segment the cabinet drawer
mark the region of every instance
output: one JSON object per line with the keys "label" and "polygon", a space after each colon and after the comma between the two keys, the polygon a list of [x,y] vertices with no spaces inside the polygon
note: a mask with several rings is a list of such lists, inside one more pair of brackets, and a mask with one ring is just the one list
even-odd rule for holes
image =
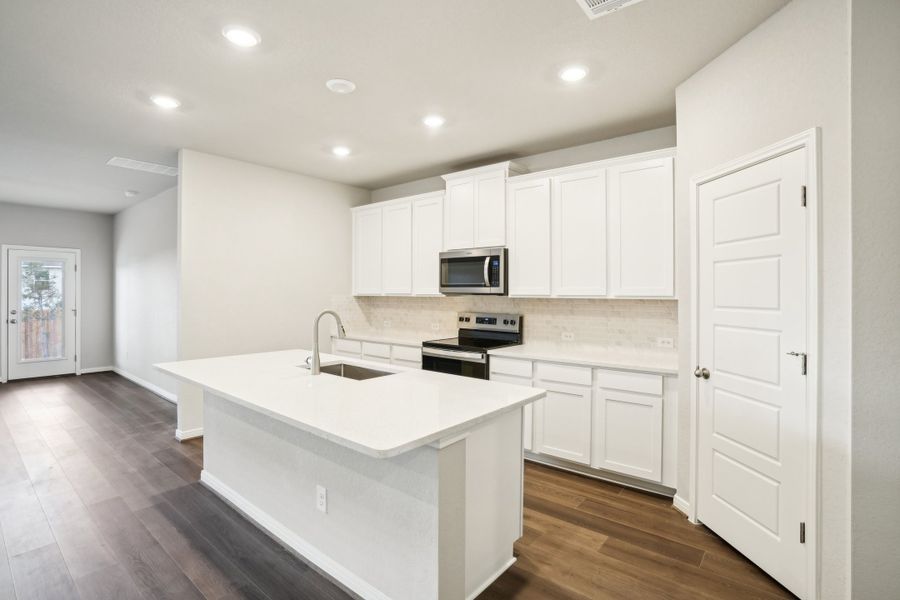
{"label": "cabinet drawer", "polygon": [[602,389],[611,389],[639,393],[662,396],[663,380],[661,375],[610,370],[606,369],[595,369],[597,386]]}
{"label": "cabinet drawer", "polygon": [[548,363],[537,363],[536,368],[536,379],[547,381],[566,383],[577,385],[591,386],[592,381],[592,368],[586,367]]}
{"label": "cabinet drawer", "polygon": [[494,357],[492,356],[489,361],[491,374],[496,373],[531,379],[532,375],[532,362],[527,360],[520,360],[501,357]]}
{"label": "cabinet drawer", "polygon": [[397,361],[421,363],[422,358],[421,347],[393,345],[392,348],[392,360]]}
{"label": "cabinet drawer", "polygon": [[369,342],[362,342],[362,354],[364,358],[373,358],[390,359],[391,355],[391,346],[388,344]]}
{"label": "cabinet drawer", "polygon": [[344,339],[340,338],[332,338],[332,351],[337,354],[352,355],[359,356],[361,352],[361,342],[357,340]]}

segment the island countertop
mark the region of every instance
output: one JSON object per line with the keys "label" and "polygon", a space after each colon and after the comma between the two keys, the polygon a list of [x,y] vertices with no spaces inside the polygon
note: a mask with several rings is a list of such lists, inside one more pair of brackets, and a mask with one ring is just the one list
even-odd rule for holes
{"label": "island countertop", "polygon": [[478,424],[504,412],[518,408],[543,397],[546,393],[540,389],[401,367],[321,353],[321,364],[325,366],[341,362],[391,372],[391,375],[360,381],[347,379],[325,373],[313,377],[302,365],[311,352],[303,350],[282,351],[163,363],[155,367],[182,381],[198,385],[213,394],[338,444],[377,458],[393,457],[412,449],[464,434]]}

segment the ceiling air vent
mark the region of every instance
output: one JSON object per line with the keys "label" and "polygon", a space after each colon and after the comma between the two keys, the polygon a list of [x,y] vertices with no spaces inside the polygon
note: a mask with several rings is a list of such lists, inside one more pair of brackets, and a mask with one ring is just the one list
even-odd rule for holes
{"label": "ceiling air vent", "polygon": [[577,4],[582,8],[587,15],[592,20],[616,11],[627,6],[640,2],[642,0],[576,0]]}
{"label": "ceiling air vent", "polygon": [[156,174],[174,177],[178,175],[178,169],[175,167],[120,157],[113,157],[105,164],[112,166],[135,170],[143,171]]}

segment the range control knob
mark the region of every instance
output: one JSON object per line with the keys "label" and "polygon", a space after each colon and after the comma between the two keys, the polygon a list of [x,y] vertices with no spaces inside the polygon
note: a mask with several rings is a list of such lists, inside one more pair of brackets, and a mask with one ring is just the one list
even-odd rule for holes
{"label": "range control knob", "polygon": [[510,323],[508,319],[504,319],[503,323],[505,324],[503,325],[509,325]]}
{"label": "range control knob", "polygon": [[459,322],[463,322],[464,321],[464,317],[460,317],[458,318]]}
{"label": "range control knob", "polygon": [[465,317],[465,322],[470,322],[470,317]]}

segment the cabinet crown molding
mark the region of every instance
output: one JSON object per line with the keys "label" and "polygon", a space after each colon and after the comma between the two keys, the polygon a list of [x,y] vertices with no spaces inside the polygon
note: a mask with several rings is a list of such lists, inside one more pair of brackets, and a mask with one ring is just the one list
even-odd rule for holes
{"label": "cabinet crown molding", "polygon": [[506,161],[504,162],[491,164],[443,175],[441,177],[446,181],[480,174],[493,171],[504,170],[510,175],[517,175],[527,173],[527,169],[523,166],[513,161]]}
{"label": "cabinet crown molding", "polygon": [[594,169],[598,169],[647,160],[666,158],[676,158],[676,147],[662,149],[628,155],[612,157],[595,161],[570,165],[543,170],[511,175],[508,180],[511,183],[562,175]]}

